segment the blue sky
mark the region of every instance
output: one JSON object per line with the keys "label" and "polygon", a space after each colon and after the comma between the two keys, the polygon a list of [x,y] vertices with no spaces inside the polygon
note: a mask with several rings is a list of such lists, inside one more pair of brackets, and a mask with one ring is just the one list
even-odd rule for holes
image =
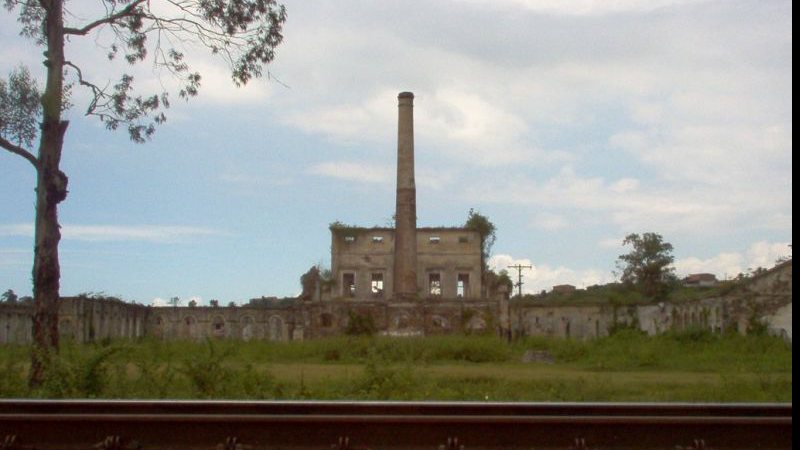
{"label": "blue sky", "polygon": [[[489,217],[499,229],[491,263],[499,269],[518,262],[535,266],[525,274],[525,290],[532,293],[564,282],[581,286],[610,281],[625,234],[656,231],[674,245],[677,273],[712,272],[723,278],[790,254],[792,235],[792,7],[790,1],[637,1],[467,0],[366,2],[342,1],[285,1],[289,16],[275,62],[268,70],[279,81],[259,80],[240,90],[232,86],[222,63],[190,47],[185,49],[204,78],[199,97],[186,104],[176,101],[152,141],[139,146],[82,114],[87,96],[76,91],[62,164],[70,180],[70,195],[61,207],[62,293],[101,292],[146,304],[171,297],[243,302],[254,296],[291,296],[299,292],[299,276],[315,263],[330,264],[328,224],[336,220],[365,226],[386,225],[393,214],[397,92],[414,91],[419,226],[461,225],[472,207]],[[30,295],[34,172],[23,159],[4,151],[0,156],[0,289]],[[0,12],[0,74],[23,62],[41,77],[40,50],[16,36],[15,16]],[[99,49],[107,35],[70,42],[67,58],[80,62],[95,80],[104,80],[121,72]],[[132,69],[143,89],[172,83],[145,63]],[[90,11],[72,11],[78,24]]]}

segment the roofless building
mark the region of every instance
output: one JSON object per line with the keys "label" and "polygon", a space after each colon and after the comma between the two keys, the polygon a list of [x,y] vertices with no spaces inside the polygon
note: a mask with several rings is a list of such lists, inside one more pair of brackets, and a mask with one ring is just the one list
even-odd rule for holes
{"label": "roofless building", "polygon": [[398,95],[398,138],[395,228],[368,228],[332,225],[332,272],[336,282],[332,297],[349,297],[357,299],[403,302],[415,299],[426,299],[433,301],[443,298],[483,298],[482,280],[481,237],[475,230],[456,227],[417,228],[414,152],[413,93],[403,92]]}

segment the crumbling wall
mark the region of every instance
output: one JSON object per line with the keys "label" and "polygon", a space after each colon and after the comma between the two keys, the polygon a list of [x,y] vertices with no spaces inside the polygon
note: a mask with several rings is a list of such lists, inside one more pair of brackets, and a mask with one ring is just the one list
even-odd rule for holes
{"label": "crumbling wall", "polygon": [[511,303],[509,312],[511,332],[515,336],[549,336],[566,338],[589,339],[608,335],[612,327],[622,325],[635,326],[650,335],[672,330],[704,329],[717,333],[732,330],[747,334],[755,324],[762,323],[770,332],[792,340],[792,263],[788,261],[733,288],[724,295],[680,303],[662,302],[655,304],[620,306],[602,304],[598,301],[596,305],[555,305],[520,303]]}
{"label": "crumbling wall", "polygon": [[0,304],[0,344],[23,344],[32,342],[32,309],[30,306],[21,304],[6,304]]}
{"label": "crumbling wall", "polygon": [[303,313],[301,303],[297,301],[297,305],[287,307],[283,305],[274,308],[259,306],[201,307],[168,307],[152,308],[148,324],[150,335],[160,339],[204,340],[208,338],[223,339],[260,340],[286,341],[303,338],[305,328],[310,325],[307,315]]}

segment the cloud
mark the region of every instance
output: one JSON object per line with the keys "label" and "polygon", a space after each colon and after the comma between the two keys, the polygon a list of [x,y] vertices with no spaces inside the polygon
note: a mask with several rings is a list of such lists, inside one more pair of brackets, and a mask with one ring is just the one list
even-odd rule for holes
{"label": "cloud", "polygon": [[636,0],[618,0],[614,1],[600,0],[491,0],[454,0],[461,3],[479,4],[485,6],[508,8],[519,8],[549,14],[578,15],[599,15],[638,12],[646,12],[663,8],[701,2],[707,0],[650,0],[646,1]]}
{"label": "cloud", "polygon": [[363,163],[349,162],[325,162],[314,165],[308,169],[308,174],[325,176],[344,180],[375,184],[389,184],[393,182],[395,177],[393,172],[388,166],[375,165]]}
{"label": "cloud", "polygon": [[[191,301],[195,301],[198,306],[205,306],[202,297],[194,295],[194,296],[178,297],[180,301],[178,306],[188,306]],[[154,297],[150,302],[151,305],[155,307],[168,307],[172,306],[169,299],[165,299],[160,297]]]}
{"label": "cloud", "polygon": [[[491,257],[487,263],[494,271],[507,270],[513,281],[517,281],[518,271],[510,267],[516,265],[533,266],[533,269],[523,269],[523,293],[536,293],[542,290],[550,290],[553,286],[561,284],[570,284],[582,289],[597,284],[606,284],[617,280],[613,273],[606,270],[594,268],[576,269],[564,266],[554,266],[547,264],[533,264],[529,258],[520,258],[507,254],[499,254]],[[774,266],[777,259],[791,256],[791,250],[786,243],[773,243],[763,241],[753,243],[743,252],[722,252],[710,258],[702,258],[691,256],[675,260],[676,274],[681,278],[693,273],[712,273],[717,275],[719,279],[732,278],[741,273],[746,273],[759,267],[770,268]]]}
{"label": "cloud", "polygon": [[676,272],[680,278],[692,273],[713,273],[721,279],[734,277],[740,273],[746,273],[759,267],[766,268],[772,268],[778,259],[791,256],[791,249],[788,243],[772,243],[764,241],[752,243],[744,252],[723,252],[706,259],[695,257],[682,258],[675,261]]}
{"label": "cloud", "polygon": [[165,307],[170,306],[168,302],[165,299],[158,297],[154,298],[150,301],[151,305],[155,307]]}
{"label": "cloud", "polygon": [[518,274],[516,269],[509,269],[514,265],[528,265],[534,267],[530,269],[523,269],[523,293],[537,293],[543,290],[550,290],[553,286],[563,284],[571,284],[581,288],[597,284],[604,284],[614,281],[615,277],[609,272],[597,269],[581,269],[577,270],[562,266],[555,267],[545,264],[532,264],[531,259],[517,258],[507,254],[499,254],[491,257],[488,263],[490,267],[497,271],[507,269],[512,279],[516,282]]}
{"label": "cloud", "polygon": [[557,214],[549,213],[541,213],[534,218],[533,225],[538,228],[551,231],[560,230],[568,227],[569,223],[566,217]]}
{"label": "cloud", "polygon": [[17,249],[11,248],[4,249],[0,249],[0,267],[17,267],[21,266],[26,267],[32,265],[32,257],[33,253],[32,250]]}
{"label": "cloud", "polygon": [[[219,235],[224,234],[217,230],[207,228],[183,226],[154,226],[150,225],[134,226],[99,225],[68,225],[62,225],[62,239],[67,240],[90,241],[142,241],[162,243],[175,243],[198,237]],[[10,225],[0,225],[0,236],[12,236],[33,237],[34,233],[33,225],[23,224],[14,224]]]}
{"label": "cloud", "polygon": [[[680,232],[712,232],[721,228],[791,230],[791,207],[791,100],[783,93],[791,91],[791,3],[757,4],[745,2],[733,9],[723,2],[668,0],[649,2],[542,1],[512,0],[501,2],[473,1],[417,6],[424,13],[395,16],[405,6],[392,2],[359,8],[357,13],[344,13],[336,24],[324,18],[338,6],[324,2],[308,12],[312,20],[299,26],[307,30],[286,47],[311,57],[288,71],[306,86],[300,100],[288,105],[287,123],[311,133],[386,149],[393,148],[398,90],[414,90],[418,155],[433,155],[461,172],[470,171],[469,181],[454,180],[452,186],[464,199],[552,208],[554,214],[572,218],[571,209],[592,212],[592,220],[613,224],[624,232],[646,229]],[[546,225],[538,212],[530,211],[531,221]],[[474,23],[481,23],[480,40],[473,37]],[[319,41],[334,43],[329,51],[319,47]]]}

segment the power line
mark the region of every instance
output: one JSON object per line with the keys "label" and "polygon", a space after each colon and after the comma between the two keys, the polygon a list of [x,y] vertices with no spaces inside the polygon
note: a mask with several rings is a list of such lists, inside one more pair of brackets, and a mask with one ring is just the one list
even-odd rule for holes
{"label": "power line", "polygon": [[534,267],[530,265],[526,265],[516,264],[518,265],[508,266],[510,268],[518,270],[518,281],[515,285],[518,289],[518,294],[521,299],[522,296],[522,284],[523,286],[522,277],[522,269],[531,269]]}

